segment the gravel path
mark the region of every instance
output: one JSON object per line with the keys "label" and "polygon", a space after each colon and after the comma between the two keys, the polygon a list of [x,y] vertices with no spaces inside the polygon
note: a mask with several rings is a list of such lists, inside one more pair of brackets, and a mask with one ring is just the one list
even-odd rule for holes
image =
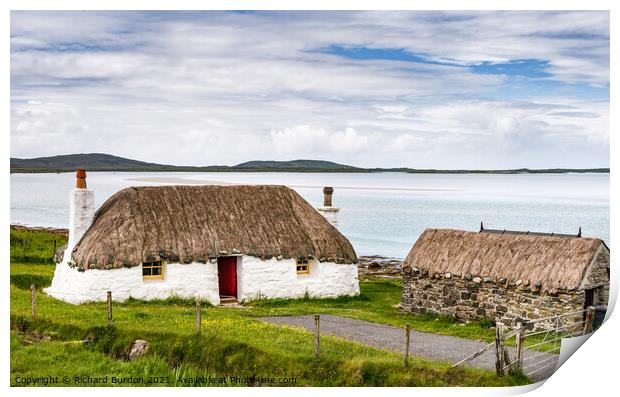
{"label": "gravel path", "polygon": [[[402,352],[404,347],[404,329],[391,326],[337,316],[321,314],[321,333],[333,335],[353,341],[382,349]],[[410,353],[414,355],[454,363],[485,347],[487,343],[468,339],[422,332],[412,330],[410,340]],[[543,380],[551,376],[555,369],[555,365],[547,365],[556,362],[560,355],[524,350],[524,370],[535,381]],[[276,324],[302,327],[310,330],[314,330],[314,315],[282,317],[264,317],[260,320]],[[495,350],[491,349],[479,357],[469,362],[470,366],[495,371]],[[514,349],[510,348],[510,357],[514,357]]]}

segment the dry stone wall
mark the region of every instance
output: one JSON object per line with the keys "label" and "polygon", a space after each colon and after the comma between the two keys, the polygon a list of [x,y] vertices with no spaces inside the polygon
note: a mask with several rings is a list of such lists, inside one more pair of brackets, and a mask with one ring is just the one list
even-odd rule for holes
{"label": "dry stone wall", "polygon": [[[403,297],[400,310],[418,314],[431,313],[452,316],[461,321],[476,320],[488,318],[508,324],[513,324],[518,321],[538,319],[581,310],[584,304],[585,295],[583,291],[561,289],[553,293],[540,290],[542,285],[532,284],[528,281],[500,279],[488,277],[480,277],[468,274],[429,274],[428,271],[406,266],[403,270]],[[581,314],[569,321],[577,322],[582,321]]]}

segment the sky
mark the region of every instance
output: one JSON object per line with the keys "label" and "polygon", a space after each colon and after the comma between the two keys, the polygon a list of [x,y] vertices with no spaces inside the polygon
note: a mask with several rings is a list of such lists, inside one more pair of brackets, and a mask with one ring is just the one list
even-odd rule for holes
{"label": "sky", "polygon": [[411,11],[315,12],[233,11],[109,12],[13,11],[11,15],[11,157],[26,158],[75,153],[107,153],[149,162],[180,165],[231,165],[250,160],[318,159],[365,167],[486,168],[609,167],[609,15],[608,11],[446,12]]}

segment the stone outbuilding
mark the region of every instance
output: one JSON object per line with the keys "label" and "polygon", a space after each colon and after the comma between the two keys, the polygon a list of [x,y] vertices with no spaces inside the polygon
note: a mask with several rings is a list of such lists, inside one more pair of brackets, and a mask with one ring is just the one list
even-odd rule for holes
{"label": "stone outbuilding", "polygon": [[578,311],[590,306],[608,305],[610,250],[601,239],[565,235],[489,230],[481,228],[480,232],[445,229],[427,229],[417,241],[403,263],[403,294],[401,310],[412,313],[431,313],[451,316],[463,321],[488,318],[506,323],[523,320],[531,320]]}
{"label": "stone outbuilding", "polygon": [[82,170],[77,176],[76,188],[70,192],[70,219],[69,242],[61,261],[57,264],[52,284],[46,291],[49,295],[71,303],[105,300],[108,289],[116,301],[131,298],[148,300],[172,297],[197,298],[216,304],[226,301],[249,300],[265,298],[333,297],[359,294],[357,258],[351,243],[315,209],[296,192],[286,186],[147,186],[126,188],[113,195],[95,212],[94,193],[86,188],[85,174]]}

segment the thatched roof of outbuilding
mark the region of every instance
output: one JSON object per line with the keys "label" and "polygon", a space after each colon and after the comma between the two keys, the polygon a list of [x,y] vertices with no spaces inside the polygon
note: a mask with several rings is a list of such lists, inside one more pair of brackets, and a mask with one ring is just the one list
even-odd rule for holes
{"label": "thatched roof of outbuilding", "polygon": [[138,266],[143,262],[163,259],[171,263],[205,262],[214,257],[235,254],[241,254],[267,258],[282,256],[286,258],[310,257],[342,263],[354,263],[357,259],[354,249],[347,239],[307,202],[292,189],[282,186],[168,186],[132,187],[121,190],[108,199],[96,213],[92,224],[72,252],[72,264],[83,269],[103,269]]}
{"label": "thatched roof of outbuilding", "polygon": [[559,288],[576,289],[580,286],[588,268],[603,245],[607,249],[602,240],[593,238],[515,234],[511,233],[500,234],[472,232],[448,229],[427,229],[417,241],[403,263],[403,267],[417,268],[428,271],[431,276],[435,274],[468,275],[481,277],[502,278],[542,284],[541,289],[555,290]]}

